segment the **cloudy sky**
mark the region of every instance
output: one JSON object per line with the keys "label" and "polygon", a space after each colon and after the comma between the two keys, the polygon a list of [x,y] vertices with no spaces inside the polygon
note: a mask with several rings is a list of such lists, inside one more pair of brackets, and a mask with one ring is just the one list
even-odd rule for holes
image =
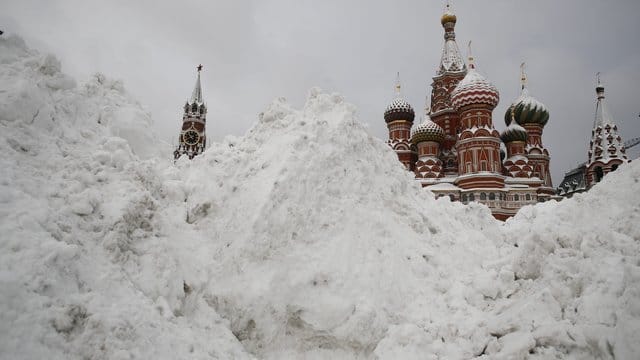
{"label": "cloudy sky", "polygon": [[[6,32],[20,34],[33,47],[56,54],[63,62],[63,70],[81,80],[96,72],[124,80],[126,86],[151,112],[162,140],[175,144],[181,120],[181,107],[192,91],[196,64],[203,63],[203,91],[209,107],[207,135],[217,141],[229,134],[242,135],[272,99],[282,96],[301,107],[309,88],[314,86],[341,93],[358,107],[359,116],[376,136],[385,139],[387,135],[382,113],[392,97],[396,71],[401,73],[404,97],[418,110],[422,109],[439,61],[444,32],[439,22],[445,3],[439,0],[199,0],[180,1],[80,0],[0,0],[0,28]],[[551,116],[542,139],[551,152],[554,186],[558,184],[566,170],[585,160],[595,107],[595,73],[601,72],[611,110],[625,139],[640,136],[640,21],[640,1],[636,0],[483,0],[455,0],[453,6],[459,20],[456,30],[459,47],[466,52],[466,43],[471,39],[478,69],[501,91],[501,102],[494,114],[494,123],[499,130],[504,129],[503,112],[519,92],[519,64],[527,62],[530,92],[549,107]],[[639,145],[630,153],[637,157]]]}

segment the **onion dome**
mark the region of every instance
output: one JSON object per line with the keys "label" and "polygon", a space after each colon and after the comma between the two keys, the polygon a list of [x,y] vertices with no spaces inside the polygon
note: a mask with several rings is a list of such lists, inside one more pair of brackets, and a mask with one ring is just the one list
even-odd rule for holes
{"label": "onion dome", "polygon": [[526,142],[528,137],[527,131],[521,126],[514,121],[512,121],[507,127],[501,135],[501,139],[505,144],[510,142],[519,141]]}
{"label": "onion dome", "polygon": [[404,120],[413,123],[415,116],[414,110],[411,105],[402,98],[400,92],[401,85],[399,79],[399,72],[398,77],[396,83],[396,98],[389,104],[385,110],[384,115],[385,122],[389,123],[395,121],[400,120]]}
{"label": "onion dome", "polygon": [[398,120],[405,120],[413,123],[415,117],[415,113],[411,105],[401,98],[396,98],[392,103],[388,105],[384,113],[384,118],[387,123]]}
{"label": "onion dome", "polygon": [[514,103],[509,106],[505,114],[505,123],[508,124],[513,116],[514,121],[521,125],[530,124],[540,124],[541,126],[545,126],[549,119],[549,112],[545,105],[536,99],[529,95],[528,89],[524,88],[520,96],[516,99]]}
{"label": "onion dome", "polygon": [[443,26],[448,23],[453,23],[454,25],[457,21],[457,19],[456,15],[451,12],[449,8],[449,5],[447,5],[447,8],[445,12],[442,16],[441,19],[441,23]]}
{"label": "onion dome", "polygon": [[510,125],[512,118],[520,125],[531,124],[538,124],[544,127],[549,119],[549,112],[545,105],[530,95],[526,86],[527,81],[527,77],[524,71],[525,63],[521,63],[521,87],[522,91],[520,96],[508,108],[505,113],[505,124]]}
{"label": "onion dome", "polygon": [[490,106],[492,109],[496,107],[499,101],[499,93],[497,88],[476,71],[472,56],[469,56],[469,70],[466,75],[458,84],[451,94],[452,107],[457,111],[462,107],[473,104],[484,104]]}
{"label": "onion dome", "polygon": [[442,143],[445,137],[445,133],[443,129],[437,124],[430,119],[429,115],[426,115],[425,120],[420,124],[413,129],[411,133],[411,141],[413,144],[417,144],[421,142],[430,141]]}

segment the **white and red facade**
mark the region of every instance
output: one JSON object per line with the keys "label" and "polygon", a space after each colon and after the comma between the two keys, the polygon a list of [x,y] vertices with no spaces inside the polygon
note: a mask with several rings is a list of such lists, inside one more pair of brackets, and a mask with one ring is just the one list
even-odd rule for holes
{"label": "white and red facade", "polygon": [[[550,115],[543,105],[528,94],[523,73],[522,94],[509,108],[505,117],[508,121],[506,130],[501,135],[494,127],[492,114],[499,101],[499,91],[477,71],[472,57],[465,63],[456,44],[454,30],[457,18],[448,8],[441,20],[445,33],[445,42],[439,67],[431,85],[431,110],[423,123],[416,126],[407,140],[406,135],[413,121],[413,109],[410,110],[411,120],[400,123],[390,122],[387,118],[388,109],[395,109],[410,107],[403,99],[397,99],[386,109],[385,118],[390,130],[389,145],[398,153],[398,157],[408,169],[415,172],[417,181],[429,189],[437,196],[445,196],[464,202],[476,201],[487,205],[497,219],[504,220],[514,215],[522,206],[555,198],[549,171],[549,153],[542,143],[542,131]],[[401,136],[390,131],[402,128]],[[504,143],[507,153],[500,152]]]}

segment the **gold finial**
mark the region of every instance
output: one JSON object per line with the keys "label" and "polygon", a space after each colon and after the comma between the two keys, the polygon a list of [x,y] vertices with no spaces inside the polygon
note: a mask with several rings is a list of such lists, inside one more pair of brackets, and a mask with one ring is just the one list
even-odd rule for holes
{"label": "gold finial", "polygon": [[203,67],[202,63],[201,65],[200,63],[197,67],[197,71],[200,72],[201,72],[201,71]]}
{"label": "gold finial", "polygon": [[468,44],[468,56],[469,68],[471,69],[475,69],[475,65],[474,58],[472,54],[472,50],[471,47],[472,41],[469,41]]}
{"label": "gold finial", "polygon": [[522,62],[520,66],[521,74],[521,90],[524,90],[526,86],[527,82],[527,77],[525,71],[525,62]]}
{"label": "gold finial", "polygon": [[399,72],[397,72],[396,83],[395,88],[396,94],[399,98],[401,94],[401,89],[400,76]]}

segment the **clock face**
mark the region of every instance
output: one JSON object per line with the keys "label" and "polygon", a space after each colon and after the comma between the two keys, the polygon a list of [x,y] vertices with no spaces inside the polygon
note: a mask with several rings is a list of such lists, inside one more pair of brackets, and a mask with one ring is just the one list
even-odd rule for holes
{"label": "clock face", "polygon": [[192,130],[188,130],[190,131],[186,131],[183,135],[184,142],[189,145],[193,145],[197,143],[199,139],[199,135],[196,131]]}

